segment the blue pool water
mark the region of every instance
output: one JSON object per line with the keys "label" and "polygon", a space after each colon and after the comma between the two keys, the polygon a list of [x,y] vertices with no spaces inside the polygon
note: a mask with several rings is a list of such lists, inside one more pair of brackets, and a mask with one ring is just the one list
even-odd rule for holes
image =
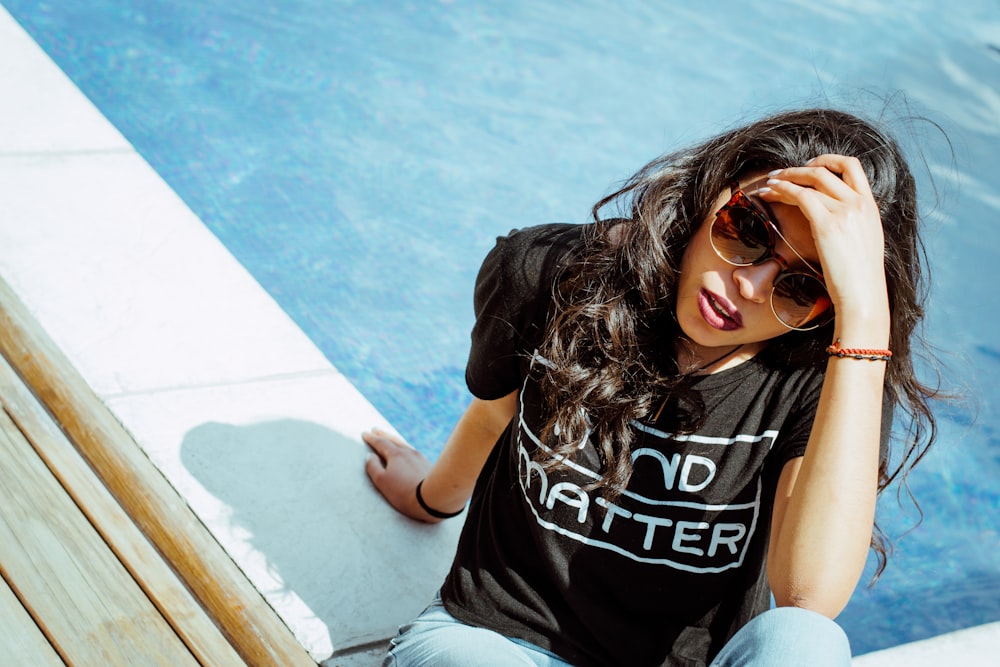
{"label": "blue pool water", "polygon": [[[859,590],[841,618],[858,653],[1000,619],[1000,395],[993,379],[1000,370],[993,255],[1000,245],[1000,7],[995,0],[913,0],[903,12],[895,2],[806,1],[666,3],[584,0],[573,3],[513,0],[503,2],[276,0],[100,0],[51,2],[0,0],[339,368],[412,442],[433,457],[468,398],[462,378],[471,321],[471,285],[480,260],[498,233],[535,222],[584,220],[592,203],[654,155],[752,117],[792,105],[833,104],[869,114],[881,114],[888,96],[888,117],[917,112],[942,125],[955,150],[927,123],[895,125],[919,168],[934,274],[929,333],[970,401],[942,407],[939,446],[913,474],[911,484],[927,515],[921,526],[899,541],[889,571],[874,590]],[[896,537],[914,525],[915,512],[887,498],[881,508],[883,525]]]}

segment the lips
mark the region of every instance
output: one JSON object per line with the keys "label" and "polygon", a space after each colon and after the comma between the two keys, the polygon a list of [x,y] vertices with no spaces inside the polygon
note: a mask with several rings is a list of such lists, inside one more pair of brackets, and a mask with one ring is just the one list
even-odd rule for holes
{"label": "lips", "polygon": [[699,295],[698,304],[701,315],[708,324],[714,328],[726,331],[734,330],[742,327],[742,317],[734,305],[723,297],[703,288]]}

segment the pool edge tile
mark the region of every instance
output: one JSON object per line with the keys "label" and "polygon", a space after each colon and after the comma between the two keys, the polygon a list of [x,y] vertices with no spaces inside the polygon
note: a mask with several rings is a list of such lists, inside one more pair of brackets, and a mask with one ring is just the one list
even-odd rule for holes
{"label": "pool edge tile", "polygon": [[0,271],[100,395],[108,396],[178,387],[246,381],[260,377],[330,369],[331,364],[250,275],[137,154],[115,154],[0,157],[0,178],[7,186],[0,194],[0,204],[7,213],[0,229]]}
{"label": "pool edge tile", "polygon": [[855,657],[852,663],[854,667],[896,667],[902,665],[909,667],[936,667],[950,662],[967,666],[994,664],[996,662],[987,662],[987,658],[994,661],[1000,648],[1000,621],[951,632],[922,640],[881,650]]}
{"label": "pool edge tile", "polygon": [[0,73],[0,88],[5,94],[0,97],[0,154],[131,150],[129,143],[72,82],[52,61],[6,9],[0,4],[0,61],[6,65]]}

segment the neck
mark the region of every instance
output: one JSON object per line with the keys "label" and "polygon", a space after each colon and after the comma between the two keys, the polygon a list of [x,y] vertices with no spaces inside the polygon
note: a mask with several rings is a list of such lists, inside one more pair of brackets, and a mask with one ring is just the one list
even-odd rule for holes
{"label": "neck", "polygon": [[753,357],[763,348],[763,344],[759,343],[742,344],[729,348],[711,348],[700,346],[686,338],[682,338],[677,345],[677,356],[679,373],[683,375],[702,375],[715,373],[738,365]]}

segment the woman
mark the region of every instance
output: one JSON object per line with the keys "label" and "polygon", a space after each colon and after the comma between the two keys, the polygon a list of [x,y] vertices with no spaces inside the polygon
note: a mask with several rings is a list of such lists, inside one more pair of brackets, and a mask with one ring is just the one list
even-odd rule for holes
{"label": "woman", "polygon": [[[865,121],[837,111],[807,110],[776,115],[655,161],[594,207],[593,225],[550,225],[522,230],[500,239],[480,270],[475,292],[477,318],[466,378],[474,397],[434,466],[402,441],[378,431],[363,436],[374,451],[366,467],[373,484],[398,511],[431,523],[456,514],[472,498],[455,559],[437,600],[394,640],[386,665],[561,665],[850,664],[850,651],[842,631],[830,620],[843,609],[860,577],[870,543],[885,561],[881,538],[872,539],[876,496],[898,473],[915,464],[932,440],[931,391],[915,379],[909,344],[922,314],[922,248],[918,235],[914,180],[895,142]],[[888,471],[888,434],[895,405],[910,419],[908,442],[895,474]],[[618,219],[601,217],[611,203],[624,212]]]}

